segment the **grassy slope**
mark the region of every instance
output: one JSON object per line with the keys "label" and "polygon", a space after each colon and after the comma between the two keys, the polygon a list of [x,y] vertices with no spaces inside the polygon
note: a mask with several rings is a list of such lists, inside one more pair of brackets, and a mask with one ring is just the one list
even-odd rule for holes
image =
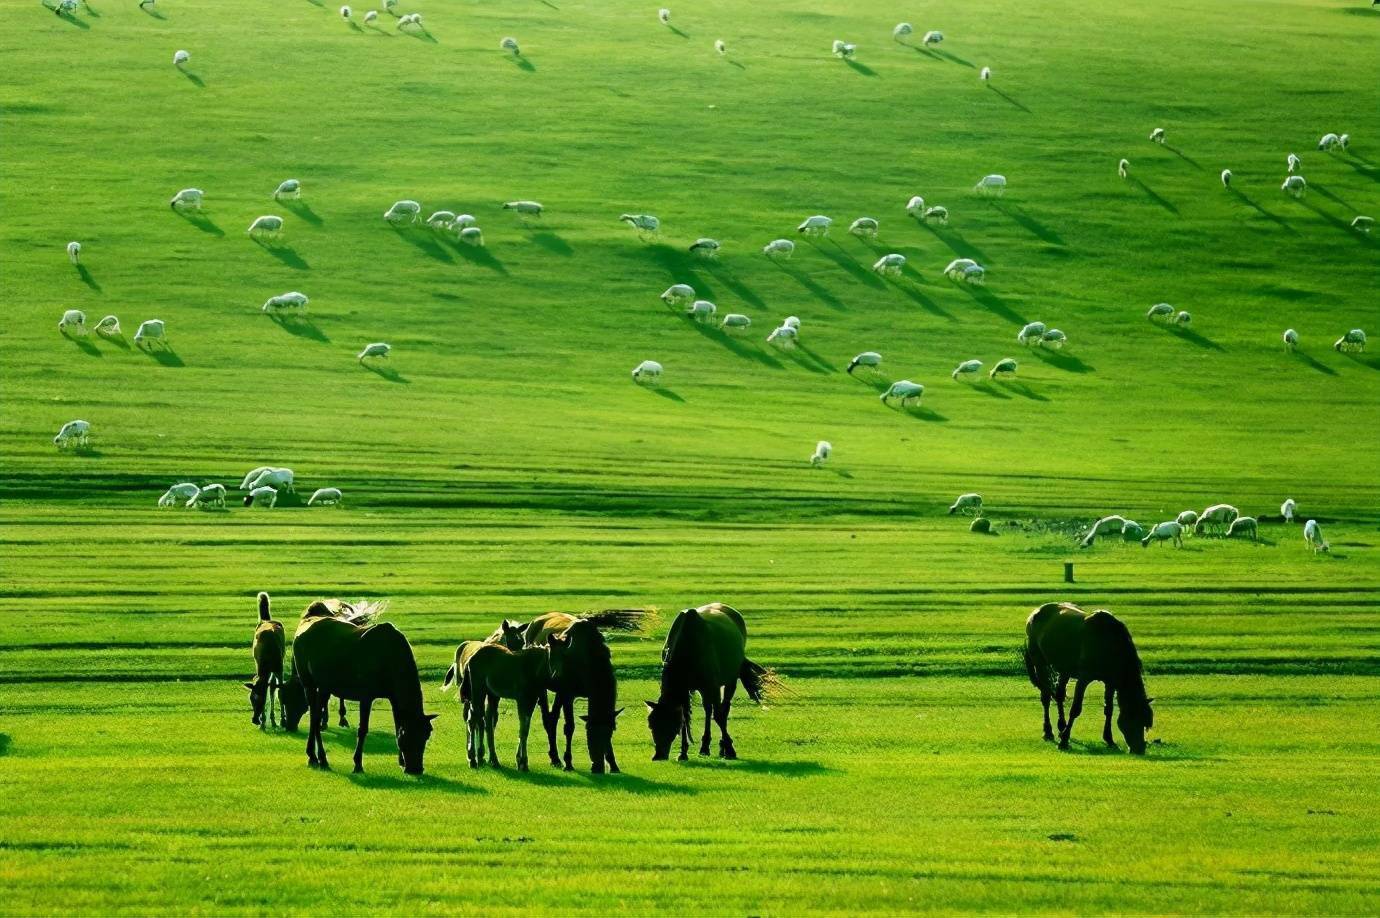
{"label": "grassy slope", "polygon": [[[1380,419],[1377,364],[1325,349],[1342,330],[1373,321],[1376,246],[1342,229],[1354,214],[1378,211],[1375,18],[1329,3],[1085,9],[1074,4],[940,4],[915,22],[949,34],[942,57],[892,44],[886,4],[836,4],[786,12],[711,1],[675,12],[681,38],[629,4],[422,5],[435,41],[351,29],[313,4],[163,5],[165,20],[99,0],[73,25],[19,4],[0,51],[27,80],[0,84],[5,301],[0,652],[7,699],[0,729],[0,882],[7,910],[379,908],[466,909],[668,907],[771,912],[813,907],[1374,911],[1375,742],[1357,735],[1375,696],[1378,458],[1356,440]],[[798,696],[766,713],[739,711],[740,768],[651,768],[638,714],[618,734],[629,774],[615,790],[540,770],[527,782],[467,773],[453,699],[432,750],[427,790],[400,784],[383,727],[364,788],[306,772],[297,742],[250,732],[238,694],[253,590],[267,587],[285,614],[318,593],[388,595],[433,684],[454,641],[488,631],[496,617],[550,608],[728,599],[749,614],[752,655],[792,673]],[[1148,761],[1056,756],[1036,741],[1038,706],[1011,670],[1024,609],[1062,594],[1114,608],[1131,622],[1150,667],[1165,742]],[[1082,559],[1077,587],[1058,585],[1066,520],[1116,510],[1150,521],[1221,498],[1269,514],[1286,494],[1329,523],[1333,558],[1307,558],[1296,532],[1268,525],[1266,546],[1193,544],[1182,553],[1109,547]],[[155,512],[152,499],[172,480],[231,480],[266,461],[294,466],[303,488],[342,486],[346,511],[208,515]],[[756,250],[812,212],[881,218],[879,250],[906,252],[921,276],[899,289],[870,278],[871,249],[842,233],[776,269]],[[180,367],[102,342],[83,352],[52,328],[66,307],[168,321]],[[963,388],[946,377],[960,358],[1007,356],[1020,321],[1039,318],[1070,333],[1066,357],[1023,356],[1019,386]],[[383,227],[377,216],[398,197],[477,214],[490,245],[486,259]],[[697,332],[654,297],[683,279],[757,324],[743,344]],[[885,352],[888,373],[927,383],[926,412],[888,412],[841,366],[867,347]],[[242,237],[279,179],[301,177],[311,212],[287,215],[290,253],[276,259]],[[952,495],[976,487],[1011,530],[979,542],[942,513]],[[312,336],[286,334],[256,312],[265,297],[291,288],[312,296]],[[656,641],[617,646],[629,702],[651,692]],[[99,455],[55,456],[48,441],[62,421],[93,421]],[[937,272],[957,252],[990,266],[983,297],[944,284]],[[802,317],[807,354],[771,355],[756,345],[784,314]],[[917,191],[954,212],[948,232],[908,224],[899,209]],[[208,190],[206,230],[174,217],[161,202],[192,183]],[[1195,337],[1149,328],[1143,309],[1163,299],[1195,313]],[[358,370],[351,355],[379,338],[394,343],[397,381]],[[1287,151],[1301,153],[1313,192],[1299,205],[1276,191]],[[644,356],[662,360],[673,399],[632,388],[625,373]],[[663,242],[643,244],[612,217],[627,209],[661,216]],[[989,170],[1012,179],[1002,207],[976,202],[966,190]],[[682,248],[701,233],[726,243],[719,266],[690,263]],[[530,227],[496,208],[514,196],[542,199],[548,215]],[[1327,158],[1311,148],[1326,129],[1352,132],[1355,153]],[[836,446],[833,468],[813,473],[802,462],[819,437]],[[856,69],[821,54],[835,36],[860,42]],[[495,49],[502,34],[519,36],[533,69],[520,69]],[[61,257],[67,238],[83,240],[90,285]],[[200,87],[167,65],[177,47],[189,48]],[[1280,330],[1302,331],[1306,357],[1282,354]],[[1215,173],[1232,167],[1241,198],[1222,193]],[[1178,154],[1143,140],[1164,125]],[[1142,186],[1114,177],[1123,154]],[[989,91],[966,63],[997,71]]]}

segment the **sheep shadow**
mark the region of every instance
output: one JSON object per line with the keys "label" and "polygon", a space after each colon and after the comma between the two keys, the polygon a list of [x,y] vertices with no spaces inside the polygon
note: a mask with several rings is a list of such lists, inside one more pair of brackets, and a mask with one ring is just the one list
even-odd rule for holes
{"label": "sheep shadow", "polygon": [[657,386],[643,387],[658,396],[677,403],[685,403],[686,399],[678,394],[673,390],[668,388]]}
{"label": "sheep shadow", "polygon": [[536,72],[537,68],[525,57],[519,55],[511,58],[512,61],[517,68],[528,73]]}
{"label": "sheep shadow", "polygon": [[676,26],[668,23],[668,28],[670,32],[684,39],[689,39],[690,37],[689,33],[683,31]]}
{"label": "sheep shadow", "polygon": [[434,237],[429,227],[424,229],[413,227],[391,227],[398,238],[409,243],[431,258],[450,264],[454,264],[454,259],[448,251],[440,245]]}
{"label": "sheep shadow", "polygon": [[802,272],[783,263],[777,262],[778,268],[798,283],[811,295],[830,308],[841,311],[846,311],[847,306],[833,294]]}
{"label": "sheep shadow", "polygon": [[1380,169],[1352,153],[1345,157],[1338,157],[1338,159],[1346,164],[1362,175],[1374,181],[1380,181]]}
{"label": "sheep shadow", "polygon": [[1049,401],[1048,397],[1031,389],[1028,385],[1018,382],[1004,381],[997,384],[1010,391],[1020,396],[1031,400],[1045,402]]}
{"label": "sheep shadow", "polygon": [[0,733],[0,756],[8,755],[11,744],[11,738],[8,734]]}
{"label": "sheep shadow", "polygon": [[165,347],[156,350],[151,348],[140,348],[148,357],[164,367],[180,368],[187,364],[169,347]]}
{"label": "sheep shadow", "polygon": [[821,374],[828,374],[830,370],[819,364],[811,355],[803,354],[798,342],[792,347],[784,347],[779,349],[779,353],[801,368],[810,372]]}
{"label": "sheep shadow", "polygon": [[936,62],[942,62],[943,59],[937,54],[926,47],[922,45],[915,45],[908,42],[898,42],[898,43],[910,48],[925,57]]}
{"label": "sheep shadow", "polygon": [[1318,193],[1341,206],[1354,213],[1359,213],[1360,211],[1323,185],[1319,183],[1313,183],[1309,185],[1309,189]]}
{"label": "sheep shadow", "polygon": [[1041,360],[1059,369],[1071,372],[1082,373],[1092,372],[1095,368],[1075,356],[1062,351],[1053,351],[1046,348],[1035,348],[1032,352]]}
{"label": "sheep shadow", "polygon": [[713,301],[715,297],[712,289],[698,273],[698,269],[702,266],[702,262],[690,254],[663,243],[648,245],[645,250],[652,258],[666,270],[673,282],[687,283],[695,289],[699,297]]}
{"label": "sheep shadow", "polygon": [[832,261],[863,284],[879,289],[885,289],[885,284],[881,278],[868,267],[861,264],[842,247],[837,241],[830,239],[831,248],[826,248],[818,244],[814,244],[814,248],[824,256]]}
{"label": "sheep shadow", "polygon": [[454,247],[454,251],[462,258],[474,264],[482,266],[506,276],[510,273],[504,264],[484,246],[473,246],[458,242]]}
{"label": "sheep shadow", "polygon": [[1380,356],[1365,356],[1367,355],[1348,352],[1342,352],[1344,357],[1350,360],[1358,365],[1372,369],[1380,369]]}
{"label": "sheep shadow", "polygon": [[531,241],[545,250],[559,256],[568,257],[574,254],[574,250],[565,239],[553,232],[547,231],[538,231],[530,234]]}
{"label": "sheep shadow", "polygon": [[843,61],[851,70],[864,76],[871,77],[877,77],[876,71],[866,65],[851,59],[847,58]]}
{"label": "sheep shadow", "polygon": [[224,237],[225,233],[214,221],[197,211],[185,211],[174,208],[173,212],[200,231],[219,237]]}
{"label": "sheep shadow", "polygon": [[989,311],[1011,323],[1022,326],[1026,324],[1026,319],[1008,306],[994,293],[982,286],[955,282],[956,285],[962,288],[977,302]]}
{"label": "sheep shadow", "polygon": [[162,12],[151,6],[142,6],[141,4],[140,8],[144,13],[157,20],[165,20],[168,18]]}
{"label": "sheep shadow", "polygon": [[1032,113],[1028,107],[1002,90],[996,87],[989,82],[987,85],[989,90],[994,93],[1008,103],[1026,113]]}
{"label": "sheep shadow", "polygon": [[977,246],[970,243],[958,232],[946,228],[942,229],[923,221],[917,219],[917,223],[922,227],[927,230],[952,251],[961,257],[971,258],[985,264],[990,264],[991,261],[985,252]]}
{"label": "sheep shadow", "polygon": [[370,31],[381,37],[386,37],[390,38],[395,37],[395,35],[371,23],[367,27]]}
{"label": "sheep shadow", "polygon": [[99,357],[104,357],[103,353],[88,339],[84,337],[69,337],[68,340],[72,342],[77,349],[88,356]]}
{"label": "sheep shadow", "polygon": [[95,280],[88,269],[83,265],[78,264],[76,267],[79,276],[83,283],[95,292],[102,293],[102,287]]}
{"label": "sheep shadow", "polygon": [[725,56],[725,60],[728,64],[741,70],[747,70],[746,65],[735,59]]}
{"label": "sheep shadow", "polygon": [[205,87],[205,82],[197,75],[189,71],[180,69],[180,71],[185,78],[195,86],[200,89]]}
{"label": "sheep shadow", "polygon": [[1234,186],[1228,186],[1226,191],[1240,202],[1251,208],[1292,235],[1298,235],[1298,231],[1293,228],[1288,222],[1281,217],[1261,207],[1258,203]]}
{"label": "sheep shadow", "polygon": [[971,69],[976,69],[973,63],[947,51],[935,48],[932,53],[940,59],[949,61]]}
{"label": "sheep shadow", "polygon": [[1202,172],[1204,167],[1196,160],[1188,155],[1178,148],[1166,143],[1159,145],[1195,168]]}
{"label": "sheep shadow", "polygon": [[1338,375],[1337,371],[1308,354],[1296,348],[1293,352],[1293,357],[1315,371],[1321,372],[1327,375],[1335,376]]}
{"label": "sheep shadow", "polygon": [[396,384],[410,384],[410,380],[403,376],[391,367],[382,365],[360,363],[362,367],[369,372],[388,382]]}
{"label": "sheep shadow", "polygon": [[1176,216],[1180,215],[1179,209],[1172,203],[1156,192],[1138,178],[1129,175],[1126,180],[1130,185],[1152,201]]}
{"label": "sheep shadow", "polygon": [[1166,329],[1169,333],[1202,348],[1223,352],[1226,350],[1221,345],[1190,328],[1172,326]]}
{"label": "sheep shadow", "polygon": [[949,421],[947,417],[923,405],[918,405],[909,407],[887,404],[888,408],[894,412],[922,421],[942,423]]}
{"label": "sheep shadow", "polygon": [[812,364],[812,367],[806,367],[813,369],[817,372],[833,374],[838,372],[838,368],[833,364],[811,349],[797,341],[797,350],[792,353],[797,362]]}
{"label": "sheep shadow", "polygon": [[995,199],[992,203],[992,208],[1006,216],[1042,240],[1053,244],[1063,246],[1067,244],[1058,233],[1027,213],[1017,205],[1007,203],[999,199]]}
{"label": "sheep shadow", "polygon": [[773,369],[784,369],[783,365],[775,357],[756,348],[748,346],[736,338],[715,327],[696,322],[689,317],[685,317],[685,321],[703,336],[718,343],[736,356],[755,361]]}
{"label": "sheep shadow", "polygon": [[124,351],[128,351],[132,348],[130,344],[122,335],[111,336],[107,337],[103,335],[101,339]]}
{"label": "sheep shadow", "polygon": [[312,226],[319,227],[324,224],[324,220],[311,208],[309,204],[298,199],[289,199],[280,202],[285,209]]}
{"label": "sheep shadow", "polygon": [[895,290],[903,294],[929,312],[941,318],[952,320],[954,317],[920,289],[923,282],[918,273],[908,265],[902,269],[903,276],[907,282],[893,279],[890,284]]}
{"label": "sheep shadow", "polygon": [[1378,242],[1366,234],[1358,232],[1352,228],[1349,222],[1338,218],[1320,208],[1305,198],[1300,200],[1301,204],[1333,227],[1353,238],[1360,244],[1369,247],[1375,247]]}
{"label": "sheep shadow", "polygon": [[281,329],[292,335],[322,343],[330,343],[330,338],[309,319],[304,317],[275,316],[268,316],[272,322]]}
{"label": "sheep shadow", "polygon": [[[90,25],[70,15],[62,13],[57,13],[57,18],[62,20],[83,30],[90,30]],[[44,7],[53,10],[45,2]]]}
{"label": "sheep shadow", "polygon": [[290,245],[270,244],[257,239],[252,240],[264,251],[287,266],[299,270],[311,270],[309,265]]}
{"label": "sheep shadow", "polygon": [[999,389],[989,380],[981,380],[971,384],[970,387],[973,390],[995,398],[1006,400],[1010,400],[1013,396]]}
{"label": "sheep shadow", "polygon": [[709,268],[728,289],[745,302],[757,308],[765,308],[766,304],[753,289],[738,279],[737,275],[729,268],[718,262],[712,262]]}
{"label": "sheep shadow", "polygon": [[414,30],[408,30],[402,33],[409,36],[428,43],[437,44],[438,40],[425,27]]}

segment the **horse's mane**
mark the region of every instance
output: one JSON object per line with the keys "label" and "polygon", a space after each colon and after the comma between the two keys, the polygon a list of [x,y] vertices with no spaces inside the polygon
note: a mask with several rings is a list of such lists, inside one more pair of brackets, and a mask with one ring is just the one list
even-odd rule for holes
{"label": "horse's mane", "polygon": [[1143,665],[1129,630],[1123,621],[1104,609],[1089,615],[1086,621],[1089,628],[1101,631],[1113,641],[1128,669],[1137,676],[1143,675]]}

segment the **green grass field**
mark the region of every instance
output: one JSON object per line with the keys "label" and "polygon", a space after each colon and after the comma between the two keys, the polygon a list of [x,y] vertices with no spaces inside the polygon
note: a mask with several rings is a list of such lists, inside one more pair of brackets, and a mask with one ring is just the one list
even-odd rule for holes
{"label": "green grass field", "polygon": [[[1330,349],[1348,328],[1375,330],[1380,243],[1348,228],[1356,214],[1380,215],[1380,16],[1354,0],[1140,4],[815,2],[794,7],[701,0],[658,24],[655,7],[618,0],[402,1],[425,16],[425,34],[347,24],[327,1],[92,1],[69,17],[0,1],[0,283],[0,913],[438,913],[1163,912],[1372,914],[1380,910],[1380,599],[1380,357]],[[615,739],[624,775],[592,776],[577,736],[575,773],[512,770],[516,719],[506,703],[498,734],[505,769],[470,771],[457,700],[438,689],[456,644],[537,611],[631,605],[664,610],[651,636],[612,638],[626,711]],[[252,728],[243,687],[259,589],[287,623],[315,596],[382,597],[416,650],[436,728],[421,781],[398,769],[385,705],[376,718],[363,776],[348,774],[351,732],[331,730],[333,773],[306,768],[303,738]],[[1040,740],[1040,705],[1017,660],[1027,613],[1054,598],[1115,611],[1135,633],[1158,714],[1144,759],[1102,749],[1099,704],[1089,703],[1067,754]],[[740,761],[653,762],[641,701],[654,695],[662,637],[675,609],[718,599],[745,613],[751,658],[784,672],[791,692],[763,710],[740,701],[732,720]],[[1259,543],[1190,538],[1182,550],[1107,543],[1079,553],[1073,534],[1105,512],[1153,523],[1220,500],[1263,518]],[[346,492],[343,509],[157,510],[155,500],[174,481],[237,483],[250,467],[291,466],[302,497],[328,484]],[[121,342],[63,340],[55,326],[64,309],[166,323],[173,353],[157,360]],[[488,244],[480,253],[379,219],[401,197],[477,216]],[[755,324],[740,340],[695,325],[656,298],[677,280]],[[927,385],[923,409],[884,409],[874,381],[842,372],[855,352],[883,352],[883,376]],[[834,233],[776,266],[759,249],[815,212],[834,216]],[[972,385],[949,380],[958,361],[1020,358],[1016,382]],[[1286,496],[1322,523],[1333,551],[1314,557],[1277,511]],[[982,538],[944,511],[964,491],[981,491],[997,534]],[[280,328],[258,306],[287,289],[310,295],[310,323]],[[1068,333],[1064,352],[1024,351],[1014,336],[1031,319]],[[959,255],[988,266],[986,289],[956,287],[940,271]],[[92,422],[92,450],[58,453],[51,437],[73,417]],[[286,217],[283,248],[255,246],[244,229],[265,212]],[[911,194],[950,208],[949,228],[923,227],[903,214]],[[1192,332],[1153,327],[1143,314],[1159,300],[1193,312]],[[802,348],[780,353],[762,341],[787,314],[802,318]],[[1296,202],[1279,191],[1288,152],[1301,154],[1310,194]],[[166,201],[187,185],[206,189],[204,220],[177,217]],[[912,272],[896,284],[868,270],[882,252],[905,253]],[[660,239],[644,240],[615,219],[629,210],[661,217]],[[647,357],[667,367],[660,391],[633,386],[627,373]],[[362,370],[353,355],[378,340],[394,345],[386,370]],[[972,184],[993,171],[1011,181],[1000,203],[974,197]],[[304,182],[301,206],[274,205],[270,192],[288,176]],[[685,251],[699,235],[723,241],[717,264]],[[861,214],[882,221],[872,243],[842,231]],[[539,199],[546,214],[524,222],[498,204]],[[1349,151],[1317,152],[1326,131],[1351,133]],[[852,64],[827,53],[836,37],[859,44]],[[818,439],[835,446],[825,469],[806,462]],[[890,38],[900,18],[917,26],[910,46]],[[933,53],[917,47],[931,27],[948,37]],[[520,62],[497,50],[505,34],[522,42]],[[62,247],[83,242],[80,274]]]}

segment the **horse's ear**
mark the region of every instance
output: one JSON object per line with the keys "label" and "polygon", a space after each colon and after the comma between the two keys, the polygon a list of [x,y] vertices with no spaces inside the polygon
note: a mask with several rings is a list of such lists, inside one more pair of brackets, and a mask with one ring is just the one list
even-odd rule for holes
{"label": "horse's ear", "polygon": [[644,702],[649,710],[654,711],[656,710],[658,706],[657,703],[649,700]]}
{"label": "horse's ear", "polygon": [[252,691],[255,686],[253,682],[246,682],[242,684],[244,684],[245,688]]}

